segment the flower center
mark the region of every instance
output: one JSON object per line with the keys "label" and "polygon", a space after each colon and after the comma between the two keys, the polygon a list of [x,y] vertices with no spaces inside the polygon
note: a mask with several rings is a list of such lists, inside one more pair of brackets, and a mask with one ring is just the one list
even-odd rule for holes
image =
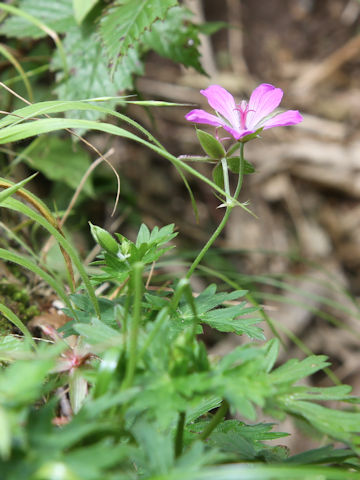
{"label": "flower center", "polygon": [[240,124],[241,129],[245,130],[246,128],[246,119],[249,112],[255,110],[250,110],[249,107],[248,103],[244,100],[242,100],[240,104],[236,105],[235,111],[236,110],[239,112]]}

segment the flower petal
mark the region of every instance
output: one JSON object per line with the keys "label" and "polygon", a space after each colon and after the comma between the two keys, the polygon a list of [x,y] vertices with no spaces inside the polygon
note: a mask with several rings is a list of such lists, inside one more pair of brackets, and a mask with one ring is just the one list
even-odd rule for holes
{"label": "flower petal", "polygon": [[238,140],[246,136],[255,132],[255,130],[244,130],[238,129],[240,130],[233,129],[233,128],[226,125],[222,125],[223,129],[227,131],[237,140]]}
{"label": "flower petal", "polygon": [[249,102],[249,111],[247,117],[247,127],[251,129],[255,128],[259,124],[261,120],[272,112],[280,103],[283,95],[283,91],[279,88],[275,88],[273,85],[267,84],[260,84],[252,93]]}
{"label": "flower petal", "polygon": [[199,109],[195,109],[186,114],[185,117],[186,119],[194,123],[206,124],[215,126],[219,127],[224,125],[224,122],[218,117],[203,110]]}
{"label": "flower petal", "polygon": [[232,127],[236,128],[240,128],[240,121],[238,113],[236,109],[236,104],[234,98],[227,90],[222,87],[218,85],[211,85],[206,89],[200,91],[207,99],[210,106],[228,121]]}
{"label": "flower petal", "polygon": [[301,122],[303,119],[302,115],[296,110],[289,110],[287,111],[279,114],[273,117],[266,121],[263,126],[265,130],[266,129],[267,129],[280,126],[285,126],[294,125]]}

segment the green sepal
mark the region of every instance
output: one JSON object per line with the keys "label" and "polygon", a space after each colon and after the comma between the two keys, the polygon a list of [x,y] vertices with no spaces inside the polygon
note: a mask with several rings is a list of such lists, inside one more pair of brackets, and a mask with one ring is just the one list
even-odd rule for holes
{"label": "green sepal", "polygon": [[223,189],[224,189],[224,180],[223,169],[220,161],[215,167],[212,172],[212,175],[214,183],[219,187]]}
{"label": "green sepal", "polygon": [[262,133],[263,127],[262,127],[258,129],[253,133],[248,135],[247,135],[239,140],[239,142],[243,143],[247,143],[249,141],[253,139],[261,137],[260,136],[261,131]]}
{"label": "green sepal", "polygon": [[94,225],[89,222],[91,233],[94,239],[106,252],[111,253],[116,255],[118,252],[120,247],[116,240],[112,236],[110,233],[100,227]]}
{"label": "green sepal", "polygon": [[[240,158],[239,156],[235,156],[233,157],[227,158],[228,167],[231,172],[237,174],[239,173],[240,169]],[[254,167],[251,163],[244,159],[244,174],[250,174],[255,172],[255,168]]]}
{"label": "green sepal", "polygon": [[217,140],[210,134],[197,128],[196,132],[200,143],[203,149],[208,156],[214,159],[219,160],[224,157],[225,153],[224,148],[221,143]]}

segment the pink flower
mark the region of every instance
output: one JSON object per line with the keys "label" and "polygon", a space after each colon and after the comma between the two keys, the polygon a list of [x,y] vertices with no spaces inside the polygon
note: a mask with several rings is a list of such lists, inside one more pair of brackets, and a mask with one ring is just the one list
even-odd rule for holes
{"label": "pink flower", "polygon": [[216,127],[221,127],[228,131],[237,141],[245,137],[256,132],[260,129],[266,129],[279,126],[284,126],[295,125],[304,119],[297,110],[290,110],[280,113],[274,111],[280,104],[283,94],[282,90],[269,84],[261,84],[252,92],[249,102],[242,100],[240,104],[236,104],[232,95],[222,87],[217,85],[211,85],[207,89],[199,91],[207,98],[210,106],[216,111],[217,116],[200,109],[196,109],[189,112],[185,117],[189,121],[196,123],[212,125]]}

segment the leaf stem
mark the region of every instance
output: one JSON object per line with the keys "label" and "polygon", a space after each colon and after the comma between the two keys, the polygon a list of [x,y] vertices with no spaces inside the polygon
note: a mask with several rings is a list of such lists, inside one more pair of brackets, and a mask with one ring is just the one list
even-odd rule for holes
{"label": "leaf stem", "polygon": [[179,412],[179,414],[176,432],[175,441],[175,458],[177,458],[181,455],[183,448],[183,438],[186,414],[182,411],[183,412]]}
{"label": "leaf stem", "polygon": [[226,199],[227,203],[230,201],[231,193],[230,195],[229,177],[227,161],[226,157],[225,157],[221,159],[222,168],[223,172],[224,185],[224,189],[227,195]]}
{"label": "leaf stem", "polygon": [[224,216],[218,227],[205,245],[195,259],[187,273],[185,277],[189,279],[192,275],[197,266],[201,261],[204,256],[220,234],[224,228],[227,222],[231,212],[232,208],[230,205],[226,209]]}
{"label": "leaf stem", "polygon": [[203,432],[200,434],[199,439],[202,440],[206,440],[221,421],[226,414],[229,407],[228,402],[224,399],[222,403],[215,414],[212,418]]}

